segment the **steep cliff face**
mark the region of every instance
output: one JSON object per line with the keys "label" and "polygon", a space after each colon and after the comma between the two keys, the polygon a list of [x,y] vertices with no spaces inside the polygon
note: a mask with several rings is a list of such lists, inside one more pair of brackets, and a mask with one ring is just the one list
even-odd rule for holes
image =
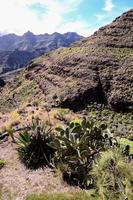
{"label": "steep cliff face", "polygon": [[[133,111],[133,50],[132,46],[133,42],[133,10],[130,10],[119,17],[110,24],[100,29],[92,36],[79,42],[68,48],[62,48],[39,58],[34,60],[27,68],[27,69],[23,74],[23,81],[19,83],[19,87],[24,88],[24,82],[27,82],[31,85],[35,85],[36,91],[33,95],[30,93],[31,96],[35,98],[39,98],[44,101],[49,103],[49,105],[67,107],[76,110],[83,109],[89,102],[98,102],[110,105],[111,109],[126,111]],[[16,99],[22,94],[18,89],[18,84],[14,81],[10,87],[16,94]]]}

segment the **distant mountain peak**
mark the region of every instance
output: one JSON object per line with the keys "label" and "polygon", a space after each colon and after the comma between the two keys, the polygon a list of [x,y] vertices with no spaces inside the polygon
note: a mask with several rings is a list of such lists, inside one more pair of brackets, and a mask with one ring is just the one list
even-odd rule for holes
{"label": "distant mountain peak", "polygon": [[22,37],[26,39],[27,40],[31,41],[31,42],[35,43],[36,38],[36,34],[35,36],[32,32],[28,31],[25,33],[24,33]]}
{"label": "distant mountain peak", "polygon": [[22,36],[18,36],[14,34],[9,34],[0,37],[0,71],[5,72],[13,70],[11,69],[16,69],[20,67],[26,66],[29,62],[32,59],[43,54],[56,49],[60,47],[67,47],[72,43],[81,39],[82,37],[77,34],[76,33],[71,35],[71,33],[63,34],[58,33],[56,32],[50,35],[51,34],[44,34],[36,35],[30,31],[25,32]]}
{"label": "distant mountain peak", "polygon": [[24,33],[23,36],[33,36],[34,34],[30,31],[28,31]]}

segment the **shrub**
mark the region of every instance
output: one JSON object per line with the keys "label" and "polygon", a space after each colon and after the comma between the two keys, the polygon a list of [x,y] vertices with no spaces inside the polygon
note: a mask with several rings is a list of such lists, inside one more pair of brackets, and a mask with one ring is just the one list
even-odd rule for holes
{"label": "shrub", "polygon": [[66,121],[65,117],[70,111],[71,110],[67,109],[60,108],[59,110],[58,108],[58,113],[56,114],[56,118],[62,121]]}
{"label": "shrub", "polygon": [[30,127],[30,129],[28,132],[27,130],[20,134],[19,140],[18,143],[18,150],[19,156],[21,160],[28,168],[32,168],[35,169],[42,166],[47,165],[51,166],[52,165],[51,160],[54,154],[54,150],[53,148],[49,146],[49,144],[52,140],[51,129],[48,125],[42,122],[38,119],[35,119],[32,123]]}
{"label": "shrub", "polygon": [[4,167],[5,163],[5,161],[0,159],[0,169],[2,169]]}
{"label": "shrub", "polygon": [[16,142],[14,134],[15,133],[15,129],[14,129],[11,127],[7,128],[6,130],[8,134],[11,138],[13,143],[15,143]]}
{"label": "shrub", "polygon": [[92,176],[95,181],[99,198],[100,200],[102,199],[107,200],[114,199],[118,200],[125,199],[133,199],[133,195],[132,191],[133,187],[133,168],[131,164],[123,157],[121,150],[117,148],[118,149],[111,150],[105,151],[107,152],[102,152],[99,158],[95,160],[95,161],[92,168]]}
{"label": "shrub", "polygon": [[120,146],[124,148],[124,151],[128,150],[127,151],[129,152],[125,152],[130,156],[133,156],[133,141],[130,140],[125,138],[119,138],[118,141],[120,145]]}
{"label": "shrub", "polygon": [[116,140],[113,138],[106,125],[105,124],[101,124],[97,125],[93,123],[95,122],[83,120],[81,123],[75,122],[77,123],[71,122],[67,128],[64,128],[60,127],[56,128],[57,134],[54,140],[51,144],[52,147],[56,149],[55,163],[57,167],[58,167],[62,170],[63,174],[63,178],[67,181],[72,184],[78,185],[81,187],[87,187],[93,185],[93,181],[90,176],[89,172],[92,166],[92,163],[95,158],[99,153],[99,152],[107,149],[115,144],[116,144]]}
{"label": "shrub", "polygon": [[19,123],[20,125],[20,116],[17,110],[15,111],[13,111],[10,116],[10,127],[17,126]]}

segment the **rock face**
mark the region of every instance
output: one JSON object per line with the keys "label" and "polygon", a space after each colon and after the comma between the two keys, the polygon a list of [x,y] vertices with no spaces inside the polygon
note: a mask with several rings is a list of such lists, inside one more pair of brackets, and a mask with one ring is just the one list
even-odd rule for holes
{"label": "rock face", "polygon": [[32,33],[28,31],[28,32],[21,36],[18,36],[14,34],[10,34],[6,35],[0,37],[0,72],[3,73],[17,69],[25,66],[34,58],[39,56],[52,50],[54,50],[60,47],[67,47],[72,43],[79,40],[84,37],[78,35],[78,34],[71,32],[66,33],[64,34],[54,33],[50,35],[49,34],[35,35]]}
{"label": "rock face", "polygon": [[[62,48],[35,60],[27,67],[27,71],[24,72],[24,79],[20,86],[23,87],[23,82],[29,81],[32,86],[34,82],[36,84],[35,88],[39,91],[34,94],[34,98],[41,96],[43,101],[47,102],[51,105],[55,105],[70,108],[74,110],[79,110],[84,108],[89,102],[98,102],[110,105],[111,108],[120,111],[133,111],[133,45],[133,9],[132,9],[116,19],[110,24],[98,30],[94,35],[79,42],[68,48]],[[22,93],[18,91],[17,84],[14,85],[15,80],[10,87],[17,92],[18,97]]]}

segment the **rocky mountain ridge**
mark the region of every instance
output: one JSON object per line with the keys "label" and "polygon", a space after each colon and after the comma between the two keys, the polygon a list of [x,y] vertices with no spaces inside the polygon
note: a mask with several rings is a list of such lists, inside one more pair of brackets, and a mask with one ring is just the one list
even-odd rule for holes
{"label": "rocky mountain ridge", "polygon": [[[6,85],[2,92],[2,94],[7,87],[9,91],[5,98],[0,100],[0,104],[3,105],[11,106],[7,100],[13,93],[18,104],[21,104],[25,98],[29,101],[36,99],[40,102],[42,101],[47,103],[52,106],[58,106],[72,109],[76,111],[85,108],[88,103],[95,102],[109,105],[111,109],[118,111],[133,111],[133,50],[132,46],[133,42],[133,8],[119,17],[110,24],[100,29],[90,37],[84,39],[68,48],[61,48],[51,53],[45,55],[36,59],[23,71],[21,76],[19,76],[10,83]],[[30,90],[26,89],[30,87]]]}
{"label": "rocky mountain ridge", "polygon": [[37,57],[52,50],[54,50],[60,47],[68,47],[72,43],[79,40],[84,37],[78,35],[78,34],[73,32],[69,32],[64,34],[56,33],[56,32],[50,35],[51,34],[46,34],[36,35],[29,31],[27,32],[21,36],[15,35],[16,34],[11,34],[0,36],[0,72],[3,73],[17,69],[26,66],[32,59]]}

